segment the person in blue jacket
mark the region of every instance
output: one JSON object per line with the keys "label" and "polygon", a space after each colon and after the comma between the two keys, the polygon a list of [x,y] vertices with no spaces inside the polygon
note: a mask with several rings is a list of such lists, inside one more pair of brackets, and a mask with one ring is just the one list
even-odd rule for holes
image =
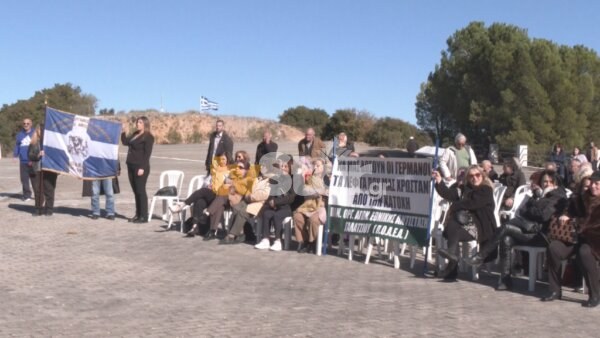
{"label": "person in blue jacket", "polygon": [[32,120],[26,117],[23,121],[23,128],[16,136],[16,142],[12,157],[19,159],[20,165],[20,178],[22,185],[22,200],[27,201],[31,199],[32,195],[32,191],[30,181],[30,161],[28,155],[28,149],[35,130],[32,126]]}

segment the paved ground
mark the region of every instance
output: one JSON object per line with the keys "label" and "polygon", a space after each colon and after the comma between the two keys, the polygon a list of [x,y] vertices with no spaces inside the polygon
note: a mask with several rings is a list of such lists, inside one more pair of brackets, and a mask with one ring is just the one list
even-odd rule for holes
{"label": "paved ground", "polygon": [[[547,286],[540,282],[534,295],[527,292],[526,279],[518,280],[516,292],[495,292],[492,287],[496,277],[483,274],[479,282],[463,280],[456,283],[440,283],[437,279],[416,277],[422,266],[410,272],[408,259],[403,257],[401,270],[394,270],[386,261],[376,261],[369,265],[333,255],[320,257],[292,252],[273,253],[255,250],[249,245],[221,246],[216,243],[184,238],[176,231],[164,232],[164,222],[156,219],[147,224],[130,224],[122,218],[113,221],[88,219],[89,198],[81,198],[81,183],[75,179],[59,176],[57,192],[56,213],[53,217],[32,218],[33,202],[21,202],[16,195],[20,190],[17,175],[17,163],[3,158],[0,162],[0,336],[166,336],[224,337],[231,336],[477,336],[597,336],[599,309],[584,309],[579,303],[587,297],[564,290],[569,300],[544,304],[537,299]],[[186,184],[191,176],[203,173],[203,160],[206,146],[156,146],[148,192],[156,191],[159,171],[169,168],[180,168],[186,172]],[[117,211],[124,216],[132,216],[133,198],[125,177],[121,177],[123,192],[117,196]],[[291,144],[282,148],[291,150],[295,147]]]}

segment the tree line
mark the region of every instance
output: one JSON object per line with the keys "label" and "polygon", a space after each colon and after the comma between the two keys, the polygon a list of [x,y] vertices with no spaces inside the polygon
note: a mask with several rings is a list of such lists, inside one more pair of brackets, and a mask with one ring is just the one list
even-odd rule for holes
{"label": "tree line", "polygon": [[14,146],[16,134],[21,130],[22,122],[24,118],[31,118],[34,126],[44,122],[46,102],[50,107],[76,114],[89,116],[95,114],[98,100],[94,95],[83,93],[80,87],[72,85],[70,82],[65,84],[55,84],[52,88],[44,89],[35,92],[31,98],[18,101],[12,105],[4,104],[0,109],[0,143],[3,155],[11,152]]}
{"label": "tree line", "polygon": [[527,144],[532,152],[548,153],[554,143],[562,143],[567,150],[575,146],[584,147],[588,142],[600,139],[600,59],[595,51],[582,45],[570,46],[561,45],[545,39],[530,38],[526,30],[512,25],[496,23],[487,27],[481,22],[472,22],[466,27],[455,32],[447,41],[447,48],[442,51],[440,62],[429,75],[426,82],[422,83],[416,102],[417,124],[434,138],[438,135],[448,145],[458,131],[466,134],[472,144],[486,145],[497,142],[501,148],[510,148],[520,144]]}
{"label": "tree line", "polygon": [[336,110],[331,116],[324,110],[319,108],[309,108],[302,105],[285,110],[279,117],[279,122],[299,128],[303,130],[312,127],[322,139],[329,140],[341,132],[345,133],[350,141],[365,142],[373,146],[383,146],[395,148],[404,148],[409,138],[413,136],[420,145],[432,144],[430,136],[415,126],[402,120],[390,117],[376,118],[368,111],[352,108]]}

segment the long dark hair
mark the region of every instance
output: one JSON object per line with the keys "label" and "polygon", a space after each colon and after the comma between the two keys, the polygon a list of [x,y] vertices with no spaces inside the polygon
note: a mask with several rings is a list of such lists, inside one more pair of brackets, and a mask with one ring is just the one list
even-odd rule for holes
{"label": "long dark hair", "polygon": [[140,120],[143,122],[144,126],[144,133],[149,133],[147,134],[152,135],[150,128],[151,128],[150,122],[148,118],[145,116],[141,116],[136,119],[136,123]]}

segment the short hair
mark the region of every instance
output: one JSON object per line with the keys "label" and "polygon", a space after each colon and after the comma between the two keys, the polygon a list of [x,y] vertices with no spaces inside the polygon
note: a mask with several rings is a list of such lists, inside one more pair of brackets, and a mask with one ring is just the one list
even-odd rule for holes
{"label": "short hair", "polygon": [[457,135],[456,133],[455,139],[455,143],[459,141],[460,139],[464,138],[466,141],[466,136],[464,134],[460,133],[458,133]]}
{"label": "short hair", "polygon": [[218,119],[216,122],[217,124],[220,123],[224,125],[225,125],[224,121],[222,119]]}

